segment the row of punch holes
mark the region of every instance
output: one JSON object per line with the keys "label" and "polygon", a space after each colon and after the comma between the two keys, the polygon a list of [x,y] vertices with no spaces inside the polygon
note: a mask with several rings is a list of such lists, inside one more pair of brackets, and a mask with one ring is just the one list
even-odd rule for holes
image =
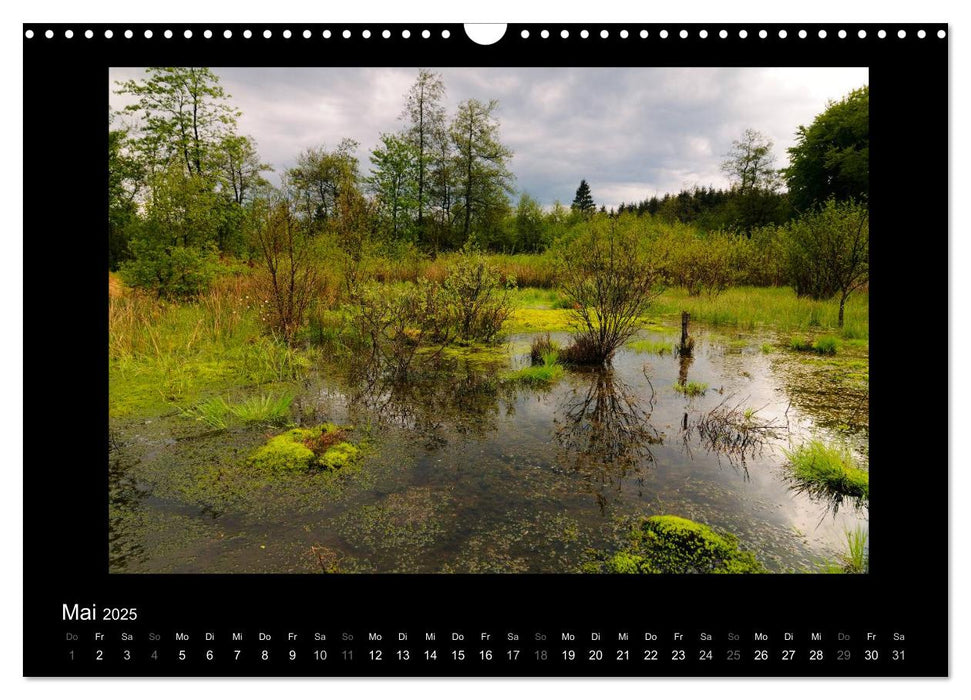
{"label": "row of punch holes", "polygon": [[[699,40],[716,36],[720,39],[727,39],[731,33],[726,29],[710,32],[706,29],[671,31],[660,29],[656,35],[660,40],[675,36],[686,40],[694,34]],[[379,36],[384,39],[390,39],[394,33],[387,28],[377,33],[365,28],[355,31],[345,29],[337,34],[328,29],[323,30],[319,36],[324,39],[340,37],[350,40],[355,34],[364,39]],[[563,28],[558,35],[563,40],[575,35],[584,40],[596,35],[603,39],[609,39],[613,34],[605,28],[594,34],[587,29],[572,30]],[[633,30],[622,29],[616,31],[616,36],[622,39],[637,36],[642,39],[648,39],[651,35],[647,29]],[[853,35],[845,29],[836,30],[831,34],[824,28],[814,33],[818,39],[825,39],[834,35],[841,40]],[[278,33],[286,40],[298,35],[306,39],[314,38],[314,33],[309,29],[295,32],[285,28]],[[766,39],[771,35],[767,29],[750,32],[745,29],[739,29],[736,36],[740,39],[746,39],[750,36]],[[557,35],[543,28],[533,36],[527,28],[520,32],[520,39],[528,39],[532,36],[547,39]],[[219,34],[209,28],[198,33],[203,39],[210,39]],[[131,40],[136,35],[132,29],[118,30],[118,35]],[[781,40],[791,36],[785,28],[772,32]],[[806,29],[800,29],[793,34],[800,39],[806,39],[811,35]],[[433,35],[430,29],[423,29],[417,35],[427,40]],[[95,34],[94,30],[88,29],[80,33],[85,39],[93,39]],[[413,37],[410,29],[402,29],[399,36],[404,40]],[[141,33],[143,38],[151,39],[156,35],[152,29],[146,29]],[[171,39],[175,34],[170,28],[160,32],[164,39]],[[63,37],[70,40],[76,33],[69,28],[62,30]],[[104,39],[113,39],[116,34],[115,30],[107,29],[103,33]],[[54,29],[47,29],[41,35],[52,40],[56,35]],[[223,39],[233,39],[233,30],[226,29],[221,32]],[[245,39],[253,38],[254,33],[246,28],[239,34]],[[267,29],[262,32],[263,39],[272,39],[275,31]],[[889,35],[885,29],[875,31],[876,38],[883,39]],[[867,39],[868,33],[864,28],[856,32],[856,38]],[[925,39],[928,35],[924,29],[918,29],[915,34],[918,39]],[[186,29],[181,34],[186,39],[192,39],[195,35],[192,30]],[[905,29],[899,29],[896,33],[897,38],[904,39],[909,35]],[[451,33],[447,28],[440,31],[441,39],[450,39]],[[943,28],[936,32],[938,39],[944,39],[948,34]],[[35,32],[29,29],[24,32],[27,39],[35,38]]]}

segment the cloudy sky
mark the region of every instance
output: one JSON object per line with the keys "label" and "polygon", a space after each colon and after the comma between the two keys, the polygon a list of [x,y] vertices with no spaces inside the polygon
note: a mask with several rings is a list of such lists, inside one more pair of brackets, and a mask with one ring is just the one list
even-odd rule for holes
{"label": "cloudy sky", "polygon": [[[696,185],[727,185],[719,166],[731,144],[747,128],[755,128],[774,140],[778,167],[783,167],[798,125],[809,124],[827,103],[868,82],[867,68],[430,68],[444,77],[449,114],[463,99],[498,100],[501,139],[515,154],[511,164],[516,186],[548,206],[557,200],[569,205],[581,177],[589,181],[595,201],[608,207]],[[255,137],[262,158],[280,171],[293,164],[298,153],[310,146],[334,146],[345,136],[359,141],[362,170],[367,171],[369,154],[381,132],[400,130],[405,124],[399,118],[406,94],[419,69],[415,68],[213,68],[236,107],[241,108],[240,131]],[[109,75],[113,90],[116,81],[144,76],[144,68],[112,68]],[[117,110],[131,99],[112,94],[111,103]]]}

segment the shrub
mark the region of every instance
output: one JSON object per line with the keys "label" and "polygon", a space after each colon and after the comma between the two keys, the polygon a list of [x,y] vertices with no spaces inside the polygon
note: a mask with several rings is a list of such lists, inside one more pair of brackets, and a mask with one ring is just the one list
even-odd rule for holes
{"label": "shrub", "polygon": [[262,261],[261,292],[268,303],[261,319],[274,331],[278,333],[289,343],[303,324],[306,312],[311,302],[320,291],[319,269],[313,255],[314,239],[308,225],[296,215],[292,202],[283,195],[274,201],[257,201],[252,208],[251,241]]}
{"label": "shrub", "polygon": [[419,350],[429,347],[434,340],[440,350],[448,341],[449,328],[443,306],[440,287],[422,278],[417,284],[405,283],[394,287],[374,284],[359,286],[356,293],[357,308],[354,325],[358,335],[366,344],[371,354],[372,365],[398,379],[404,378]]}
{"label": "shrub", "polygon": [[448,324],[459,338],[466,341],[492,342],[500,332],[503,324],[511,314],[510,292],[515,286],[515,279],[502,281],[498,269],[489,263],[485,256],[475,250],[472,244],[467,244],[460,255],[455,258],[447,265],[445,278],[441,285],[443,308]]}
{"label": "shrub", "polygon": [[579,364],[604,364],[610,361],[617,349],[630,339],[637,329],[640,317],[656,291],[657,276],[632,220],[625,217],[619,225],[614,219],[595,219],[583,225],[578,235],[560,249],[561,276],[564,293],[573,304],[572,313],[579,329],[574,337],[573,344],[564,351],[563,360]]}

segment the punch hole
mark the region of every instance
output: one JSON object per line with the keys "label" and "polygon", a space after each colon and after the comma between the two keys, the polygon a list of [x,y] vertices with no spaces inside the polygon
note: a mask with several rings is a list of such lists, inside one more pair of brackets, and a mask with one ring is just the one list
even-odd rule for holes
{"label": "punch hole", "polygon": [[34,31],[29,29],[25,31],[25,37],[28,39],[32,39],[34,35]]}
{"label": "punch hole", "polygon": [[[478,23],[476,24],[465,24],[464,29],[467,36],[474,42],[480,45],[491,45],[496,43],[505,35],[507,24],[486,24]],[[548,37],[548,32],[543,30],[544,38]]]}
{"label": "punch hole", "polygon": [[748,35],[747,30],[743,29],[739,31],[739,38],[742,39],[746,39]]}
{"label": "punch hole", "polygon": [[74,34],[73,30],[69,29],[65,30],[64,34],[65,38],[69,39],[73,38]]}
{"label": "punch hole", "polygon": [[948,33],[944,30],[942,29],[937,32],[937,38],[942,39],[946,38],[947,34]]}

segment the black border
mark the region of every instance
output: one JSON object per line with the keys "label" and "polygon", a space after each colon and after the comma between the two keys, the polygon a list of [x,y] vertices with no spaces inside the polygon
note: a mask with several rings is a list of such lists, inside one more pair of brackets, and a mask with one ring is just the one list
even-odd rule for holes
{"label": "black border", "polygon": [[[427,676],[438,675],[939,676],[948,674],[947,457],[942,434],[940,454],[910,453],[903,404],[910,390],[891,350],[918,281],[928,329],[945,328],[948,206],[948,40],[936,37],[943,24],[830,25],[809,24],[510,25],[498,44],[481,47],[467,38],[461,25],[240,25],[63,25],[23,25],[35,35],[24,41],[24,165],[25,257],[33,284],[48,286],[62,301],[49,307],[43,295],[25,295],[26,376],[58,377],[67,406],[81,409],[67,419],[30,395],[25,401],[26,421],[24,475],[25,675],[236,675]],[[164,64],[225,66],[338,65],[351,66],[867,66],[871,85],[871,215],[875,231],[871,309],[871,462],[875,467],[870,575],[861,576],[796,575],[700,577],[499,576],[107,575],[106,522],[107,326],[103,269],[104,242],[107,67]],[[67,663],[65,631],[88,635],[96,629],[116,634],[123,629],[164,632],[168,648],[175,629],[194,634],[190,649],[205,631],[272,632],[276,648],[287,631],[354,632],[357,660],[322,665],[273,663],[206,663],[198,653],[184,663]],[[697,649],[697,633],[741,633],[743,649],[751,649],[754,632],[769,633],[770,661],[659,663],[531,663],[479,662],[480,631],[501,635],[517,629],[525,652],[536,645],[527,638],[539,630],[548,634],[550,651],[588,646],[580,636],[599,629],[609,640],[616,631],[663,633],[659,648],[671,648],[670,634],[680,630]],[[383,633],[387,650],[398,631],[414,634],[464,632],[467,662],[367,664],[367,632]],[[847,663],[776,662],[786,630],[805,635],[809,629],[832,635],[851,633],[854,657]],[[67,625],[61,621],[61,604],[138,607],[138,624]],[[893,631],[906,633],[907,663],[863,662],[866,632],[878,633],[877,647],[887,650]],[[919,391],[922,406],[946,406],[946,385],[937,370]],[[933,369],[945,365],[940,343],[929,334],[927,360]],[[575,645],[560,640],[562,631],[579,635]]]}

